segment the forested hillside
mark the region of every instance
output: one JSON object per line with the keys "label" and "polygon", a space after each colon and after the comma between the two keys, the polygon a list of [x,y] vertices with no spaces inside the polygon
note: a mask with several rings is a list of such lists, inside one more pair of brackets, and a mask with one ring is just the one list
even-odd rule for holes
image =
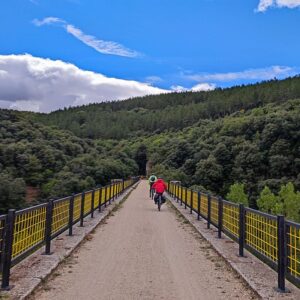
{"label": "forested hillside", "polygon": [[168,180],[176,179],[181,180],[183,185],[220,195],[231,200],[243,201],[248,205],[269,212],[286,214],[289,218],[300,221],[300,192],[300,162],[300,99],[300,78],[296,77],[280,81],[274,80],[259,84],[201,93],[178,93],[132,99],[120,102],[98,104],[58,111],[48,115],[0,110],[0,209],[4,212],[7,208],[24,206],[25,187],[37,187],[40,192],[39,200],[51,197],[62,196],[83,190],[99,184],[106,184],[110,179],[145,173],[146,162],[152,167],[152,171]]}
{"label": "forested hillside", "polygon": [[[126,145],[137,149],[143,145],[147,148],[147,155],[153,166],[152,171],[163,176],[168,179],[174,179],[181,180],[183,185],[193,187],[203,191],[208,191],[225,197],[229,191],[230,186],[236,183],[243,183],[251,206],[256,208],[259,195],[265,186],[269,187],[274,193],[279,193],[281,187],[289,182],[293,183],[296,188],[300,191],[300,100],[291,100],[279,105],[270,104],[244,112],[238,112],[226,117],[213,120],[203,120],[192,126],[181,131],[164,133],[147,137],[142,137],[128,141]],[[298,215],[300,212],[300,198],[298,193],[299,203]]]}
{"label": "forested hillside", "polygon": [[114,102],[97,104],[62,110],[57,111],[50,114],[40,114],[34,115],[35,119],[47,125],[54,125],[60,128],[70,130],[76,135],[81,137],[96,138],[106,138],[119,139],[144,135],[162,132],[166,130],[179,130],[196,123],[201,119],[216,119],[241,110],[247,110],[270,103],[281,103],[289,99],[300,98],[300,76],[283,80],[273,80],[252,85],[236,87],[205,92],[190,92],[166,94],[159,95]]}
{"label": "forested hillside", "polygon": [[74,136],[73,134],[32,122],[26,113],[22,113],[0,109],[0,211],[4,212],[9,208],[19,208],[24,206],[26,187],[37,187],[40,192],[39,201],[47,198],[68,195],[74,192],[79,192],[93,187],[97,184],[106,184],[113,178],[125,178],[130,175],[137,173],[137,165],[129,156],[133,156],[125,150],[120,153],[114,146],[115,142],[107,142],[106,146],[100,145],[96,142]]}

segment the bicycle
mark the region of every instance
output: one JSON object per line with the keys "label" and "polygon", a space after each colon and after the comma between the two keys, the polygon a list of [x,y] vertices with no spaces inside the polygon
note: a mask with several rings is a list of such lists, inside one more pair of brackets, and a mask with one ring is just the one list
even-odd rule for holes
{"label": "bicycle", "polygon": [[154,189],[150,188],[150,198],[153,199],[154,197]]}
{"label": "bicycle", "polygon": [[153,183],[151,183],[150,186],[150,192],[149,190],[150,194],[150,198],[153,199],[154,195],[154,189],[152,187]]}
{"label": "bicycle", "polygon": [[156,203],[158,207],[158,211],[162,210],[161,209],[161,205],[166,201],[163,201],[163,197],[162,194],[158,193],[157,195],[158,195]]}

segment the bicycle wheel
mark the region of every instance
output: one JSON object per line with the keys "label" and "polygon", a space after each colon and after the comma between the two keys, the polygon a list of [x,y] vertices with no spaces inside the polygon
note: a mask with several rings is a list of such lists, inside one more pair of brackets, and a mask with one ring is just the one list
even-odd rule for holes
{"label": "bicycle wheel", "polygon": [[161,195],[159,195],[157,202],[158,207],[158,211],[160,211],[161,207]]}

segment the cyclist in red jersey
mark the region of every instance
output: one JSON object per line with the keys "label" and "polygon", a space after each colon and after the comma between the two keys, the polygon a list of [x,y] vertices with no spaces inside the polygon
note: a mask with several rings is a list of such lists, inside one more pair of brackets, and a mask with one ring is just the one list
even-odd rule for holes
{"label": "cyclist in red jersey", "polygon": [[162,203],[166,202],[165,201],[165,196],[164,198],[163,194],[167,188],[167,184],[164,182],[162,178],[158,178],[156,182],[152,185],[152,189],[154,189],[156,193],[154,197],[154,201],[156,205],[158,197],[160,194],[162,197]]}

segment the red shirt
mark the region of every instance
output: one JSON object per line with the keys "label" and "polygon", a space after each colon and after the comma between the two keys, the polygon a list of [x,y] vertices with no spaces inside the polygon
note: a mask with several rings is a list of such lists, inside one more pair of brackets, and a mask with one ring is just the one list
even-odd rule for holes
{"label": "red shirt", "polygon": [[152,186],[153,190],[154,188],[157,193],[161,193],[161,194],[167,189],[167,185],[166,184],[162,179],[158,179]]}

